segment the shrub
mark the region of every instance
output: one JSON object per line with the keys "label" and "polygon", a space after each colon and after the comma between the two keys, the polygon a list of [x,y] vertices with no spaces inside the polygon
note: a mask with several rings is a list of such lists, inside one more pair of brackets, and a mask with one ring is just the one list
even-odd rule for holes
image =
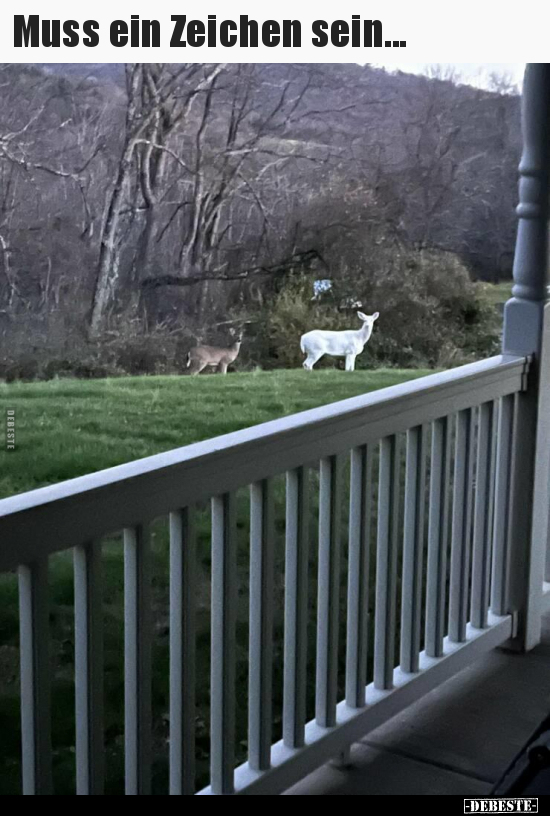
{"label": "shrub", "polygon": [[[359,300],[365,313],[381,312],[373,334],[363,354],[357,358],[357,367],[371,367],[380,365],[406,367],[447,367],[489,356],[498,350],[499,320],[496,311],[484,298],[480,286],[471,280],[467,269],[454,254],[435,251],[416,251],[393,247],[392,251],[379,251],[376,265],[372,261],[360,269],[346,270],[334,276],[332,289],[316,300],[312,300],[314,276],[308,275],[289,278],[267,311],[264,324],[270,365],[277,367],[294,367],[301,364],[303,359],[299,344],[300,335],[313,328],[336,330],[361,326],[355,315],[356,309],[340,308],[341,304]],[[334,359],[324,358],[319,364],[335,366]]]}
{"label": "shrub", "polygon": [[[0,377],[10,381],[72,376],[90,378],[122,375],[184,373],[187,352],[196,342],[229,345],[228,323],[246,323],[244,343],[235,367],[240,370],[299,367],[304,359],[299,344],[301,334],[316,327],[334,331],[361,326],[354,309],[341,306],[358,299],[366,313],[381,312],[365,352],[357,358],[357,367],[448,367],[492,355],[498,350],[499,314],[483,292],[483,285],[472,282],[465,266],[454,254],[437,251],[416,251],[387,243],[374,246],[369,258],[357,263],[356,267],[337,269],[331,276],[332,288],[313,299],[314,282],[322,273],[294,273],[285,279],[265,284],[263,304],[255,312],[252,306],[235,308],[213,317],[211,326],[196,326],[188,317],[184,324],[148,326],[143,320],[122,314],[112,320],[107,330],[92,342],[86,337],[84,314],[54,311],[40,315],[26,314],[23,319],[0,323]],[[333,358],[323,357],[316,367],[344,365]]]}
{"label": "shrub", "polygon": [[53,313],[45,316],[29,318],[20,326],[14,322],[2,334],[3,345],[0,357],[0,377],[9,382],[17,380],[47,380],[59,377],[73,377],[88,379],[125,375],[179,373],[184,369],[187,352],[194,342],[185,330],[175,331],[164,326],[147,328],[141,320],[123,320],[93,340],[88,339],[84,331],[79,331],[62,315]]}

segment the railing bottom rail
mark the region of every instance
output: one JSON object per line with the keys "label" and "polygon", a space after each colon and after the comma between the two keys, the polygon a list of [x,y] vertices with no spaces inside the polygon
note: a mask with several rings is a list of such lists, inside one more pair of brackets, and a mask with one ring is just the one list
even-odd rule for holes
{"label": "railing bottom rail", "polygon": [[[364,737],[370,732],[467,667],[480,657],[505,643],[515,634],[515,623],[512,615],[498,617],[489,613],[489,626],[485,629],[476,629],[468,623],[465,643],[454,643],[445,638],[442,657],[432,658],[421,652],[419,671],[414,673],[405,673],[398,667],[393,672],[393,689],[377,690],[371,683],[366,690],[366,707],[358,709],[351,708],[344,701],[337,706],[337,718],[335,727],[325,728],[312,721],[306,725],[305,747],[297,749],[288,748],[281,740],[272,747],[270,770],[261,772],[253,771],[246,762],[235,770],[235,795],[277,795],[302,779],[321,765],[347,749],[349,745]],[[196,795],[214,795],[209,786]]]}

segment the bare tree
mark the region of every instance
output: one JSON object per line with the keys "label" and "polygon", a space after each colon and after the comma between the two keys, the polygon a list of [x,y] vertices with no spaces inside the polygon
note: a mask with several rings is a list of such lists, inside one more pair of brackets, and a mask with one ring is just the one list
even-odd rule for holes
{"label": "bare tree", "polygon": [[[55,209],[48,205],[48,199],[56,200],[57,209],[71,200],[73,217],[77,218],[80,206],[86,219],[90,215],[86,193],[91,175],[91,168],[102,148],[100,140],[92,138],[89,132],[84,139],[78,119],[79,106],[86,108],[89,102],[86,92],[78,103],[63,94],[63,87],[50,82],[40,73],[19,74],[8,64],[0,69],[3,93],[2,115],[0,119],[0,244],[1,266],[6,287],[4,304],[9,311],[15,309],[17,304],[27,307],[31,305],[23,289],[29,289],[29,277],[27,273],[24,287],[20,287],[17,257],[22,249],[21,221],[26,224],[25,237],[28,243],[41,244],[51,283],[51,267],[47,246],[52,232],[41,226],[30,227],[33,216],[39,223],[46,212],[52,219],[56,217]],[[26,88],[25,101],[21,101],[21,84]]]}
{"label": "bare tree", "polygon": [[495,72],[490,72],[487,78],[487,86],[489,90],[502,95],[518,96],[520,93],[520,89],[517,82],[515,82],[512,76],[509,72],[503,74]]}
{"label": "bare tree", "polygon": [[[177,276],[193,281],[199,293],[196,309],[199,319],[205,308],[209,281],[234,279],[237,267],[260,267],[263,254],[270,255],[269,238],[280,237],[273,224],[275,210],[289,190],[274,190],[274,183],[293,166],[298,174],[300,162],[325,163],[330,150],[324,145],[303,145],[275,137],[304,101],[311,83],[308,71],[276,81],[268,91],[257,75],[257,65],[209,66],[198,71],[196,66],[183,66],[174,82],[173,68],[165,66],[134,65],[127,69],[128,102],[125,137],[116,179],[107,201],[91,321],[91,334],[99,332],[120,276],[120,261],[125,246],[133,246],[130,281],[133,290],[140,281],[157,275],[160,281]],[[295,255],[297,247],[279,248],[279,257]]]}
{"label": "bare tree", "polygon": [[0,66],[0,331],[17,322],[13,317],[38,318],[57,332],[100,335],[105,328],[117,329],[128,316],[148,317],[151,326],[173,320],[170,330],[189,332],[262,308],[279,289],[285,276],[313,273],[335,280],[335,289],[345,289],[345,279],[379,262],[386,264],[411,244],[459,251],[486,276],[506,274],[512,233],[517,101],[502,81],[492,92],[460,85],[460,76],[434,67],[431,78],[388,74],[354,65],[203,65],[134,64],[99,68],[84,76],[77,65],[59,70],[28,66]]}
{"label": "bare tree", "polygon": [[[190,108],[195,97],[206,90],[224,66],[181,65],[170,67],[162,65],[150,66],[142,64],[133,64],[126,67],[127,107],[124,140],[114,183],[107,197],[90,321],[90,331],[93,336],[100,331],[119,275],[120,245],[126,225],[124,216],[135,216],[135,207],[128,198],[134,196],[136,180],[140,181],[142,194],[153,206],[152,187],[153,177],[162,171],[162,163],[156,152],[166,150],[165,145],[156,140],[160,137],[164,119],[169,111],[177,119],[183,118]],[[150,167],[154,156],[155,168]],[[180,109],[174,114],[176,106]]]}

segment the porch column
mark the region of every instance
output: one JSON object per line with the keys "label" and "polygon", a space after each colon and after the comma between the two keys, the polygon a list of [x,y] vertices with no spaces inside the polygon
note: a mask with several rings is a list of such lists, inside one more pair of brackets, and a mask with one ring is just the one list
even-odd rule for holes
{"label": "porch column", "polygon": [[520,175],[518,216],[519,220],[514,263],[512,297],[506,304],[504,315],[503,353],[532,357],[526,392],[518,395],[513,482],[512,518],[510,544],[510,611],[518,612],[517,648],[532,649],[540,640],[541,604],[547,546],[550,497],[550,306],[547,302],[548,240],[550,153],[550,64],[533,62],[526,67],[522,104],[523,151],[519,169]]}

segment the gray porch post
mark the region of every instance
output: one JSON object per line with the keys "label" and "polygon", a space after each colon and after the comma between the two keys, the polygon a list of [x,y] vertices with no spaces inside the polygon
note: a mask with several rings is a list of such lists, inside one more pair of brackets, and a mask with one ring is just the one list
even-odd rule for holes
{"label": "gray porch post", "polygon": [[531,356],[532,360],[529,373],[527,391],[518,395],[513,482],[510,577],[510,611],[518,611],[517,648],[532,649],[540,640],[542,587],[545,567],[550,495],[550,306],[547,302],[548,240],[550,153],[550,64],[533,62],[526,67],[522,105],[523,151],[520,166],[518,229],[514,262],[512,298],[506,304],[504,316],[503,353]]}

